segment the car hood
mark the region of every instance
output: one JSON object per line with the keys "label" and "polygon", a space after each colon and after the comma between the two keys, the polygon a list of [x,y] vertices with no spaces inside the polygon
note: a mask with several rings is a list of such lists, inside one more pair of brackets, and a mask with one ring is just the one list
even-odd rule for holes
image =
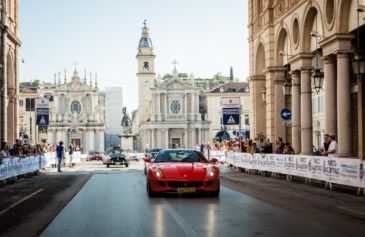
{"label": "car hood", "polygon": [[165,179],[180,180],[187,180],[185,179],[194,180],[201,180],[205,179],[207,172],[208,169],[210,169],[211,165],[207,163],[189,162],[169,162],[167,163],[155,163],[154,162],[153,167],[157,167],[162,172],[163,176]]}

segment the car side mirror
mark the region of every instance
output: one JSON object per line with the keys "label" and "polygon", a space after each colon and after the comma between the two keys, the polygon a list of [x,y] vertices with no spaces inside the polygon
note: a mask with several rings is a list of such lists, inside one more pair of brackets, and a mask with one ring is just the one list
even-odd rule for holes
{"label": "car side mirror", "polygon": [[214,164],[218,162],[218,159],[216,158],[211,158],[210,161],[210,163],[214,163]]}

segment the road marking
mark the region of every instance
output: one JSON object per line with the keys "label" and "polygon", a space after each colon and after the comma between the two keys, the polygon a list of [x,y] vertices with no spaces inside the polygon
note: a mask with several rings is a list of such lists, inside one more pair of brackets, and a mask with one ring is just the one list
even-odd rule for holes
{"label": "road marking", "polygon": [[43,189],[39,189],[39,190],[25,197],[17,202],[13,204],[7,208],[3,210],[0,212],[0,216],[7,212],[7,211],[23,202],[32,197],[38,193],[43,191]]}
{"label": "road marking", "polygon": [[178,214],[176,210],[163,198],[161,200],[162,204],[164,207],[174,219],[182,229],[185,233],[187,236],[192,237],[199,237],[199,236],[192,228],[183,218],[180,214]]}

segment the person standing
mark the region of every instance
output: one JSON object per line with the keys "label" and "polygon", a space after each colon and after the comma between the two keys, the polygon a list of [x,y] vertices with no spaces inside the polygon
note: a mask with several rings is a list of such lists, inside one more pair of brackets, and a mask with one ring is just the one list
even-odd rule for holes
{"label": "person standing", "polygon": [[335,139],[335,134],[329,134],[329,140],[330,142],[328,150],[326,153],[328,156],[328,157],[333,158],[337,158],[338,156],[338,145]]}
{"label": "person standing", "polygon": [[327,134],[324,134],[324,140],[323,147],[324,149],[323,154],[326,155],[328,151],[330,143],[329,138],[329,134],[325,133]]}
{"label": "person standing", "polygon": [[73,168],[72,167],[72,163],[75,149],[75,147],[73,140],[69,146],[69,161],[70,159],[69,163],[69,167]]}
{"label": "person standing", "polygon": [[60,140],[59,144],[56,149],[57,160],[58,162],[57,164],[58,168],[58,172],[62,172],[61,170],[61,166],[62,160],[64,156],[64,151],[63,142],[61,141]]}
{"label": "person standing", "polygon": [[278,140],[276,142],[277,146],[276,147],[275,153],[279,154],[283,154],[284,149],[285,147],[285,143],[284,145],[282,137],[278,137]]}

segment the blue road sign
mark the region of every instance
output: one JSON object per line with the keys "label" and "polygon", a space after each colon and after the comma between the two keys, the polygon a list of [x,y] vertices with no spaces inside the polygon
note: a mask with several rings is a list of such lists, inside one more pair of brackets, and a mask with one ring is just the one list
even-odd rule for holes
{"label": "blue road sign", "polygon": [[283,108],[285,109],[282,109],[280,115],[281,113],[281,117],[284,121],[288,121],[291,120],[291,115],[292,115],[291,111],[287,108]]}
{"label": "blue road sign", "polygon": [[239,125],[240,121],[240,113],[239,108],[223,108],[223,125]]}
{"label": "blue road sign", "polygon": [[36,125],[46,126],[49,125],[49,109],[47,108],[37,108],[36,111]]}

